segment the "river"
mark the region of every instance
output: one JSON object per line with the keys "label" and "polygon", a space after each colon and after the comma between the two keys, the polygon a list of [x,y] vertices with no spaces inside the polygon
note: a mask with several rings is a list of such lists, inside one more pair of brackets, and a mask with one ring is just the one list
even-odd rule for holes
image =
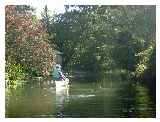
{"label": "river", "polygon": [[33,118],[40,117],[49,117],[60,118],[64,117],[71,118],[101,118],[99,117],[106,118],[137,117],[155,117],[156,112],[155,103],[150,94],[148,89],[142,85],[138,85],[128,84],[128,82],[108,81],[105,82],[105,85],[99,82],[84,82],[72,81],[70,86],[60,90],[55,88],[55,83],[48,81],[31,80],[21,85],[17,86],[13,88],[6,88],[6,103],[5,101],[6,117],[14,117],[18,118],[19,117],[35,117]]}

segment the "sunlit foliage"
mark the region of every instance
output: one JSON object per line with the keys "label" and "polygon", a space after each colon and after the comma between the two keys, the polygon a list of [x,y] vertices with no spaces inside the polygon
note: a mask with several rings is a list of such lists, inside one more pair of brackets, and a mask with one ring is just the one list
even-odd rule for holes
{"label": "sunlit foliage", "polygon": [[36,74],[41,75],[45,75],[43,76],[49,75],[50,71],[52,70],[55,58],[53,49],[51,47],[48,42],[48,35],[45,31],[41,22],[33,13],[34,13],[32,8],[28,6],[21,6],[8,5],[5,9],[5,19],[6,23],[5,27],[6,31],[6,40],[5,38],[6,46],[6,61],[10,63],[15,62],[22,65],[24,69],[25,67],[29,72],[33,70],[36,71]]}

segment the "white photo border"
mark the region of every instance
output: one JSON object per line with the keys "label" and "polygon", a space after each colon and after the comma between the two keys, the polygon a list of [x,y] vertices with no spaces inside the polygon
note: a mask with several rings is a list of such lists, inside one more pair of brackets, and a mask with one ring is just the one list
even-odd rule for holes
{"label": "white photo border", "polygon": [[[134,121],[132,122],[139,121],[158,121],[158,120],[160,117],[160,95],[159,97],[160,91],[160,85],[159,81],[160,79],[160,75],[158,75],[160,72],[159,64],[160,60],[160,41],[159,43],[160,35],[160,0],[6,0],[1,2],[0,3],[0,10],[1,14],[0,19],[0,26],[1,30],[0,35],[0,91],[0,121],[10,122],[17,121],[22,122],[34,121],[36,120],[40,122],[44,121],[47,122],[60,121],[58,122],[64,121],[73,122],[78,121],[76,122],[87,121],[102,121],[100,122],[113,121],[111,122],[118,121],[122,122],[129,121]],[[40,3],[43,3],[44,5],[48,3],[52,4],[63,5],[61,4],[68,5],[75,5],[73,4],[80,5],[98,5],[96,4],[103,5],[156,5],[156,118],[145,118],[147,119],[141,118],[115,118],[117,119],[111,118],[61,118],[20,118],[5,118],[5,5],[35,5]]]}

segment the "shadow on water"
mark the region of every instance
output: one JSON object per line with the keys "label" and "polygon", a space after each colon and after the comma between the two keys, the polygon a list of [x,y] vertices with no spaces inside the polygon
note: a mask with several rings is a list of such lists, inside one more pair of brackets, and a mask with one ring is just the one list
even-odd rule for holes
{"label": "shadow on water", "polygon": [[102,81],[94,82],[83,82],[73,81],[70,86],[60,89],[56,89],[54,82],[48,81],[33,81],[31,80],[23,85],[19,86],[15,88],[6,88],[6,117],[56,117],[60,118],[65,117],[98,117],[108,117],[112,118],[121,117],[155,117],[155,105],[149,93],[149,91],[146,86],[128,84],[128,82],[121,79],[116,80],[116,77],[113,81],[112,76],[106,78]]}

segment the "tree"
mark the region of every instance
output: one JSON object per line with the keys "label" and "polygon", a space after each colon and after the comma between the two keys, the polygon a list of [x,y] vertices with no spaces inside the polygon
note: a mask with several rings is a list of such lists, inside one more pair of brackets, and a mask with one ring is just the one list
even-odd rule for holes
{"label": "tree", "polygon": [[50,30],[51,18],[50,12],[47,6],[48,5],[45,5],[44,10],[41,14],[42,18],[41,20],[45,29],[46,29],[47,33],[51,34],[50,33]]}
{"label": "tree", "polygon": [[6,40],[6,61],[8,62],[21,64],[25,69],[30,71],[34,71],[38,74],[43,75],[49,75],[49,73],[52,69],[55,59],[54,53],[51,47],[48,42],[48,35],[45,31],[40,20],[37,19],[35,15],[32,14],[32,10],[28,9],[31,7],[27,6],[12,6],[8,5],[5,9],[6,9]]}
{"label": "tree", "polygon": [[53,25],[55,29],[51,29],[51,32],[56,34],[53,42],[56,46],[58,50],[62,51],[64,53],[64,57],[63,64],[67,67],[74,69],[78,68],[79,69],[92,71],[99,72],[105,72],[111,70],[118,69],[122,69],[126,70],[130,72],[136,72],[136,66],[144,59],[137,56],[136,55],[146,50],[150,47],[150,43],[154,43],[155,37],[155,6],[96,6],[88,5],[90,6],[78,5],[73,5],[71,6],[66,6],[66,11],[64,14],[60,14],[55,17]]}

